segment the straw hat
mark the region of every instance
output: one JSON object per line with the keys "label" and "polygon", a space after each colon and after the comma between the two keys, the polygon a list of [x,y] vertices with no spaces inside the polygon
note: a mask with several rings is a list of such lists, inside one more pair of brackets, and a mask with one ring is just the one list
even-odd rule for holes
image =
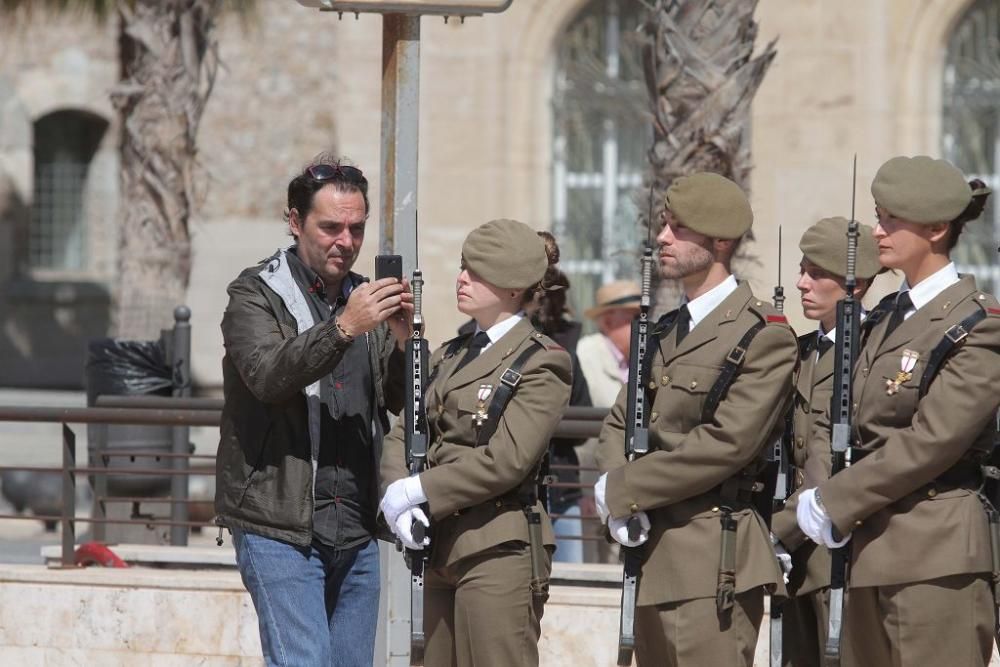
{"label": "straw hat", "polygon": [[623,280],[605,284],[596,291],[595,306],[584,311],[585,316],[592,319],[607,311],[615,309],[626,309],[638,311],[640,306],[641,293],[640,286],[634,281]]}

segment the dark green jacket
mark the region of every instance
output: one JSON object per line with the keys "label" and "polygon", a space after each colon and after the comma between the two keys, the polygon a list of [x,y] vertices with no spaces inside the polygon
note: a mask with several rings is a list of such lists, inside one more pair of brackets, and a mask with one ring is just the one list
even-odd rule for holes
{"label": "dark green jacket", "polygon": [[[315,325],[305,300],[288,269],[283,250],[262,263],[244,270],[228,287],[229,301],[221,325],[225,348],[223,367],[225,401],[217,460],[215,509],[216,523],[301,545],[311,543],[314,499],[314,474],[320,443],[320,408],[319,383],[340,361],[350,342],[339,334],[333,318]],[[403,405],[404,358],[384,323],[366,335],[370,352],[376,418],[373,424],[373,469],[377,475],[383,437],[387,424],[386,409],[397,414]],[[349,278],[357,284],[362,278],[352,273]],[[370,486],[377,493],[379,481]],[[378,497],[370,500],[377,507]]]}

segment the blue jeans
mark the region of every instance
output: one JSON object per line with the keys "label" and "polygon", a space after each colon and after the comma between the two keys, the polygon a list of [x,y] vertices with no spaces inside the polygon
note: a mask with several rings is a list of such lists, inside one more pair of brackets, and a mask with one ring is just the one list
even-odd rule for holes
{"label": "blue jeans", "polygon": [[553,528],[556,538],[556,550],[553,558],[553,562],[574,563],[583,563],[583,543],[581,539],[560,539],[562,538],[573,537],[580,538],[582,534],[581,510],[577,503],[562,511],[562,517],[553,521]]}
{"label": "blue jeans", "polygon": [[379,549],[375,539],[351,549],[338,550],[315,542],[309,547],[302,547],[235,529],[232,533],[238,566],[245,586],[250,594],[257,612],[263,653],[267,667],[371,667],[374,657],[374,645],[379,604]]}

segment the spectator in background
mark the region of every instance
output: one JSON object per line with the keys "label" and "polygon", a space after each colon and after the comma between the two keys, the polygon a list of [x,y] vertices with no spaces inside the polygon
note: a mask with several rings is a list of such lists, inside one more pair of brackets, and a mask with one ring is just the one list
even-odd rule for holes
{"label": "spectator in background", "polygon": [[[608,408],[613,405],[623,384],[627,383],[630,346],[631,322],[638,313],[641,294],[640,286],[635,281],[615,281],[599,288],[596,293],[594,306],[584,311],[584,315],[595,322],[599,332],[581,338],[576,348],[576,355],[594,407]],[[587,522],[587,536],[595,538],[593,552],[588,554],[587,561],[617,562],[616,549],[605,541],[603,529],[598,521]],[[595,467],[594,450],[596,439],[590,439],[579,450],[581,467]],[[582,516],[597,517],[589,489],[581,502]],[[596,481],[596,474],[589,472],[584,474],[584,481]]]}
{"label": "spectator in background", "polygon": [[[549,265],[543,284],[550,286],[526,297],[524,310],[531,318],[536,328],[560,344],[570,353],[573,373],[569,406],[591,406],[591,398],[575,351],[581,332],[581,324],[573,320],[567,301],[569,281],[565,274],[553,265]],[[582,492],[579,487],[560,487],[548,488],[548,510],[553,519],[553,527],[557,542],[557,548],[553,560],[557,562],[583,562],[583,534],[580,503]],[[549,461],[555,481],[560,484],[580,484],[579,470],[567,470],[560,466],[580,466],[576,448],[584,443],[587,439],[569,438],[552,438],[549,448]],[[559,254],[555,239],[549,232],[538,232],[545,242],[547,251],[558,262]]]}

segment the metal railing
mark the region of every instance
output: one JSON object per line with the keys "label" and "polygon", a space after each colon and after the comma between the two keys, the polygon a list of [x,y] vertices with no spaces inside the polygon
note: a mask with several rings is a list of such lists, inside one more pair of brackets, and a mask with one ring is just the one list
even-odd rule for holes
{"label": "metal railing", "polygon": [[[34,515],[0,514],[0,519],[35,520],[58,523],[62,529],[61,560],[64,567],[74,564],[76,541],[76,523],[88,523],[96,527],[111,524],[131,524],[149,526],[167,526],[171,527],[170,544],[186,546],[188,529],[212,527],[213,522],[189,521],[188,508],[192,503],[205,502],[188,498],[188,480],[195,475],[215,476],[214,455],[192,454],[187,451],[187,431],[190,426],[216,427],[220,426],[223,403],[222,399],[155,396],[140,396],[97,396],[95,407],[46,407],[0,406],[0,422],[57,423],[61,425],[62,459],[60,467],[30,466],[0,466],[0,471],[59,472],[62,476],[62,509],[59,515]],[[173,450],[169,453],[140,450],[97,448],[90,451],[102,465],[77,465],[76,435],[68,424],[166,425],[183,428],[183,447],[178,451],[178,438],[175,433]],[[108,495],[107,478],[116,475],[171,475],[171,493],[170,497],[118,496]],[[557,427],[553,437],[584,438],[598,436],[607,409],[569,407]],[[77,475],[86,475],[93,487],[93,508],[91,518],[76,516],[76,479]],[[115,468],[108,465],[111,456],[118,457],[167,459],[172,463],[171,468]],[[171,504],[170,519],[143,517],[138,511],[140,503]],[[132,519],[112,519],[107,516],[106,503],[133,503]],[[584,488],[580,483],[552,483],[553,488]],[[592,468],[552,465],[552,469],[596,470]],[[574,517],[586,521],[597,521],[596,517]],[[213,464],[191,466],[192,460]],[[553,514],[552,519],[558,519],[563,515]]]}

